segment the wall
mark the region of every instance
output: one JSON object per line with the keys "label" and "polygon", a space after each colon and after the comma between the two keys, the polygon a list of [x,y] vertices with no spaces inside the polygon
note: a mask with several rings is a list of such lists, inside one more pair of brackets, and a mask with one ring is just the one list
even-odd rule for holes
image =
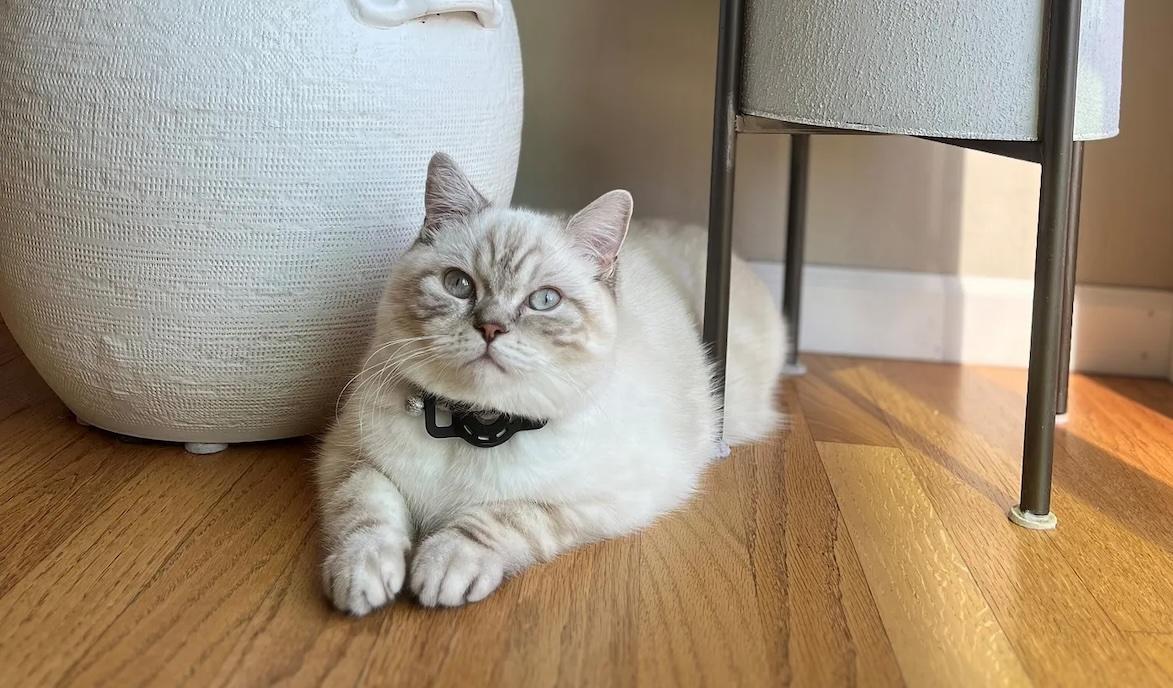
{"label": "wall", "polygon": [[1173,61],[1173,3],[1168,0],[1126,0],[1125,38],[1121,133],[1116,139],[1087,146],[1079,269],[1079,279],[1086,283],[1128,285],[1173,289],[1173,139],[1168,128],[1173,119]]}
{"label": "wall", "polygon": [[[665,0],[570,2],[566,0],[516,0],[526,69],[526,122],[515,202],[542,207],[573,208],[614,187],[628,188],[636,197],[637,213],[704,222],[707,204],[717,3],[713,0]],[[919,141],[892,137],[820,137],[813,143],[807,261],[818,264],[999,277],[1030,277],[1039,173],[1034,165]],[[1173,95],[1167,66],[1173,63],[1173,4],[1165,0],[1127,0],[1121,137],[1088,145],[1079,274],[1083,283],[1173,289],[1173,140],[1162,127],[1173,118]],[[768,260],[782,256],[781,221],[785,213],[787,137],[741,136],[738,167],[736,245],[746,257]]]}

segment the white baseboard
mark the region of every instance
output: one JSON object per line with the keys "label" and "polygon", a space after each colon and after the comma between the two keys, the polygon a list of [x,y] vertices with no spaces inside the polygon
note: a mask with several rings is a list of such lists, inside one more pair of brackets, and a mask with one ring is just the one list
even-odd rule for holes
{"label": "white baseboard", "polygon": [[[805,267],[800,348],[807,351],[851,355],[1023,367],[1028,362],[1033,286],[1031,280],[921,273],[810,265]],[[1076,294],[1072,359],[1074,370],[1173,379],[1173,292],[1097,286],[1078,286]],[[780,301],[783,268],[779,263],[758,262],[752,265]]]}

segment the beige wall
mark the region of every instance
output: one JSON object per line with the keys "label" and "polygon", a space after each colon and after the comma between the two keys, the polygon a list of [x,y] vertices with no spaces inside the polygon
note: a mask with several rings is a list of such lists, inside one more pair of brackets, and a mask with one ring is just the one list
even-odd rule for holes
{"label": "beige wall", "polygon": [[[563,0],[516,0],[526,69],[526,121],[515,202],[540,207],[574,208],[611,188],[624,187],[634,192],[638,214],[666,216],[702,223],[706,213],[717,3],[713,0],[597,0],[588,3]],[[1033,165],[910,139],[890,137],[816,137],[812,149],[808,260],[813,263],[977,275],[1028,277],[1031,273],[1039,170]],[[1173,4],[1165,0],[1128,0],[1122,136],[1088,146],[1079,277],[1083,282],[1173,289],[1173,139],[1161,130],[1173,117],[1173,43],[1166,38],[1173,25]],[[758,259],[780,259],[788,144],[786,137],[760,135],[740,137],[737,194],[736,243],[741,254]]]}
{"label": "beige wall", "polygon": [[1126,0],[1124,71],[1120,136],[1113,140],[1087,145],[1079,268],[1080,281],[1102,284],[1128,284],[1173,289],[1173,137],[1169,128],[1173,123],[1173,3],[1169,0]]}

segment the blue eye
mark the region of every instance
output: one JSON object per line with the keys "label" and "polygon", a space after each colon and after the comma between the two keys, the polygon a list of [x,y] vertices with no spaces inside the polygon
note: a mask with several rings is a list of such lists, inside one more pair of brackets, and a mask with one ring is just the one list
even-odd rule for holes
{"label": "blue eye", "polygon": [[558,290],[549,287],[545,287],[534,292],[529,296],[528,301],[529,306],[535,310],[540,311],[550,310],[559,304],[562,299],[562,295]]}
{"label": "blue eye", "polygon": [[463,272],[455,268],[447,271],[443,277],[443,285],[448,292],[454,296],[461,299],[467,299],[472,296],[474,289],[471,278]]}

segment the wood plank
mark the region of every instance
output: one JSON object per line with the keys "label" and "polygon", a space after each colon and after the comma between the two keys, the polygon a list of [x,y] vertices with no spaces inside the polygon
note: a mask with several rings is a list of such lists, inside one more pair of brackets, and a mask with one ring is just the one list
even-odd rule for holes
{"label": "wood plank", "polygon": [[[637,624],[640,614],[639,583],[640,535],[591,546],[521,577],[511,622],[506,651],[492,673],[489,685],[554,687],[580,685],[635,686],[637,651],[641,647]],[[534,657],[544,658],[542,662],[533,662]]]}
{"label": "wood plank", "polygon": [[[1011,525],[1004,515],[1017,496],[1021,446],[1022,398],[993,384],[976,370],[950,366],[881,361],[869,363],[865,377],[868,387],[902,444],[907,459],[1005,631],[1020,654],[1028,671],[1042,685],[1100,684],[1139,685],[1151,680],[1140,660],[1081,579],[1077,568],[1084,557],[1095,556],[1095,548],[1080,550],[1080,559],[1072,559],[1057,540],[1078,536],[1102,520],[1059,486],[1054,501],[1061,522],[1059,530],[1045,534]],[[1060,447],[1057,463],[1069,462]]]}
{"label": "wood plank", "polygon": [[[156,460],[168,449],[164,447],[127,452],[124,445],[107,435],[95,431],[81,434],[76,441],[58,450],[43,443],[34,444],[31,450],[26,447],[27,469],[8,480],[0,506],[0,593],[2,595],[53,552],[79,528],[103,510],[113,495],[151,460]],[[47,456],[45,460],[36,460],[36,456]],[[6,445],[0,452],[12,451]]]}
{"label": "wood plank", "polygon": [[4,440],[0,447],[0,472],[4,477],[0,482],[0,504],[18,498],[18,493],[33,489],[37,480],[45,475],[45,471],[53,469],[47,465],[54,460],[57,454],[74,443],[91,434],[89,430],[73,422],[71,417],[61,404],[55,400],[46,400],[17,412],[0,422],[0,437]]}
{"label": "wood plank", "polygon": [[[816,449],[808,423],[806,395],[800,403],[790,403],[790,430],[782,437],[751,448],[737,457],[738,489],[746,512],[750,559],[773,674],[794,685],[902,685],[902,679],[892,649],[865,580]],[[792,401],[801,382],[787,381],[785,390]]]}
{"label": "wood plank", "polygon": [[44,478],[38,471],[60,451],[86,435],[86,429],[73,422],[72,415],[53,394],[25,359],[18,358],[0,366],[0,440],[0,476],[0,505],[18,498],[18,493],[26,491]]}
{"label": "wood plank", "polygon": [[[1058,437],[1063,440],[1076,440],[1091,444],[1111,456],[1114,462],[1124,464],[1147,477],[1154,478],[1167,485],[1173,485],[1173,417],[1163,411],[1164,406],[1173,404],[1173,384],[1160,380],[1129,378],[1103,378],[1077,374],[1070,379],[1068,421],[1059,427]],[[974,368],[973,373],[991,381],[1000,388],[1021,399],[1025,396],[1025,373],[1021,370],[998,368]],[[1069,448],[1079,447],[1078,442],[1068,442]]]}
{"label": "wood plank", "polygon": [[1069,526],[1056,540],[1083,580],[1116,625],[1123,630],[1173,633],[1173,420],[1087,379],[1073,380],[1073,393],[1079,398],[1057,440],[1067,457],[1056,465],[1055,480],[1063,494],[1074,498],[1056,503]]}
{"label": "wood plank", "polygon": [[458,677],[469,681],[453,685],[481,686],[490,685],[491,668],[499,659],[509,638],[511,613],[517,598],[519,581],[515,579],[506,582],[500,589],[484,601],[457,609],[424,609],[407,596],[396,601],[393,607],[375,614],[383,617],[378,639],[363,667],[360,683],[395,686],[441,685],[441,676]]}
{"label": "wood plank", "polygon": [[[358,685],[363,668],[386,620],[381,614],[354,620],[333,610],[323,595],[317,573],[321,560],[316,527],[310,526],[296,548],[296,557],[287,560],[282,570],[279,558],[272,561],[277,570],[269,580],[255,576],[249,579],[248,588],[266,588],[263,600],[244,625],[241,632],[218,667],[209,662],[207,669],[216,671],[215,676],[207,685],[247,688],[272,685],[305,686]],[[268,455],[265,460],[278,461],[289,457]],[[394,638],[383,638],[382,643],[394,643]],[[248,516],[242,514],[239,522],[248,522]],[[208,558],[218,562],[218,556],[211,553]],[[201,666],[200,675],[207,675]]]}
{"label": "wood plank", "polygon": [[826,356],[808,356],[803,359],[808,368],[807,375],[793,380],[795,390],[790,396],[801,405],[811,435],[815,441],[894,447],[898,446],[898,442],[888,426],[884,416],[867,394],[859,391],[864,388],[859,379],[862,364],[852,359]]}
{"label": "wood plank", "polygon": [[901,685],[905,683],[887,631],[884,626],[858,556],[858,552],[851,540],[846,523],[840,515],[836,531],[841,535],[835,539],[835,559],[839,566],[844,611],[852,639],[851,651],[856,655],[857,672],[852,681],[855,686],[882,686]]}
{"label": "wood plank", "polygon": [[1081,379],[1093,380],[1095,384],[1107,388],[1116,394],[1126,397],[1140,406],[1160,414],[1169,419],[1173,419],[1173,385],[1165,381],[1134,377],[1096,376],[1092,377],[1080,375]]}
{"label": "wood plank", "polygon": [[[146,467],[118,491],[105,509],[88,522],[0,598],[0,673],[0,685],[38,686],[58,683],[109,626],[124,613],[177,549],[244,472],[256,453],[236,450],[209,460],[188,455],[174,447],[168,456],[144,463]],[[127,451],[149,451],[140,447],[127,447]]]}
{"label": "wood plank", "polygon": [[[591,548],[593,566],[588,585],[581,587],[586,592],[579,596],[579,607],[570,611],[570,624],[564,624],[560,638],[563,660],[554,686],[594,684],[619,687],[636,685],[639,650],[644,646],[639,637],[639,620],[641,616],[640,583],[640,570],[642,535],[611,543],[604,543]],[[520,667],[531,664],[527,659],[535,655],[514,647],[515,664]],[[562,587],[578,588],[568,575],[555,585]]]}
{"label": "wood plank", "polygon": [[[1162,390],[1173,394],[1173,384],[1158,380],[1132,381],[1128,391],[1136,397],[1148,397],[1144,403],[1118,392],[1119,386],[1106,385],[1097,379],[1079,375],[1071,381],[1071,403],[1068,423],[1062,428],[1062,436],[1069,449],[1080,451],[1086,443],[1110,456],[1115,463],[1128,468],[1145,482],[1153,478],[1164,487],[1173,488],[1173,416],[1166,415],[1152,406],[1160,406],[1157,400]],[[1140,394],[1138,390],[1153,390],[1147,395]]]}
{"label": "wood plank", "polygon": [[[401,682],[403,686],[419,685],[420,679],[426,679],[428,685],[491,686],[489,668],[508,661],[510,634],[515,622],[514,616],[523,578],[510,581],[486,601],[455,610],[437,609],[424,609],[409,601],[406,610],[392,620],[405,623],[392,624],[389,637],[401,637],[409,633],[418,639],[407,645],[395,659],[396,670],[388,671],[385,663],[381,671],[371,671],[367,676],[378,677],[375,684],[382,684],[390,676],[395,683],[400,676],[411,677],[410,681]],[[434,659],[434,668],[422,669],[418,666],[419,660]],[[442,631],[431,638],[431,629],[439,627]],[[383,649],[376,647],[376,655]],[[513,657],[515,663],[521,658]],[[372,662],[371,667],[380,666]]]}
{"label": "wood plank", "polygon": [[905,679],[913,686],[961,685],[1027,685],[1031,683],[1017,656],[982,595],[959,551],[939,520],[928,497],[899,449],[830,443],[818,443],[818,448],[882,617]]}
{"label": "wood plank", "polygon": [[638,685],[709,686],[732,685],[765,685],[777,683],[779,677],[770,675],[762,624],[755,596],[755,584],[750,567],[744,511],[736,498],[738,488],[736,464],[744,459],[745,449],[738,449],[731,458],[710,468],[703,490],[685,512],[668,516],[643,534],[641,546]]}
{"label": "wood plank", "polygon": [[[1054,541],[1117,627],[1126,631],[1173,632],[1173,460],[1173,420],[1118,393],[1095,378],[1078,375],[1072,378],[1068,422],[1057,431],[1058,450],[1055,467],[1055,510],[1063,525]],[[1026,381],[1021,370],[979,369],[973,372],[995,383],[1000,392],[1023,395]],[[1158,390],[1172,386],[1159,380],[1136,381],[1136,387]],[[987,429],[1002,436],[1014,434],[991,424]],[[997,417],[1005,426],[1006,418]]]}
{"label": "wood plank", "polygon": [[1159,676],[1161,685],[1173,685],[1173,634],[1138,633],[1130,635],[1130,639],[1138,649],[1140,653],[1146,660],[1154,675]]}
{"label": "wood plank", "polygon": [[[313,493],[308,462],[273,456],[275,452],[241,447],[237,451],[254,456],[246,472],[153,574],[131,603],[96,639],[65,675],[62,682],[75,685],[207,685],[237,649],[240,635],[263,606],[272,586],[297,558],[298,550],[311,543]],[[297,571],[302,577],[313,571]]]}

